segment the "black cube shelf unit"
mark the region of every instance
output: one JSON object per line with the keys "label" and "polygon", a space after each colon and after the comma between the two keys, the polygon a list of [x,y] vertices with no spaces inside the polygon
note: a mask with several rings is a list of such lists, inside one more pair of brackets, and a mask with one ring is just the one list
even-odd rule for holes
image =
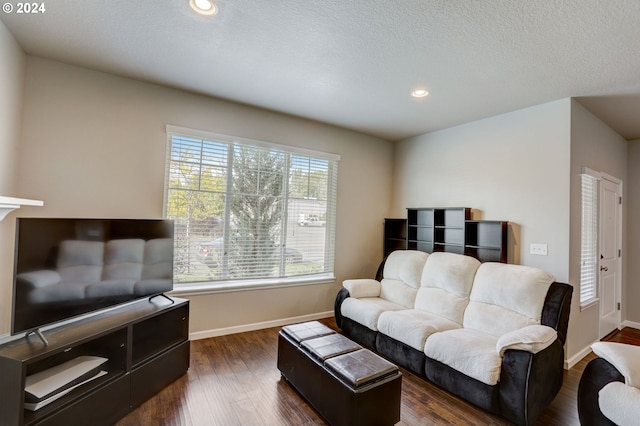
{"label": "black cube shelf unit", "polygon": [[468,255],[476,258],[483,262],[498,262],[507,263],[507,221],[471,220],[471,208],[464,208],[407,208],[407,219],[385,219],[384,238],[384,244],[385,256],[395,250],[405,249],[425,251],[429,253],[442,251]]}
{"label": "black cube shelf unit", "polygon": [[[50,344],[46,345],[35,336],[20,338],[0,345],[0,375],[2,382],[0,389],[0,425],[33,426],[72,425],[111,425],[185,373],[189,367],[190,343],[188,338],[189,300],[173,298],[173,303],[163,297],[157,297],[152,300],[145,299],[65,325],[43,332]],[[80,386],[47,405],[35,411],[25,410],[25,377],[64,363],[75,358],[87,355],[103,357],[108,359],[104,369],[105,375]]]}
{"label": "black cube shelf unit", "polygon": [[406,249],[407,245],[407,219],[398,219],[386,218],[384,225],[384,233],[385,237],[384,242],[384,248],[385,256],[393,251]]}

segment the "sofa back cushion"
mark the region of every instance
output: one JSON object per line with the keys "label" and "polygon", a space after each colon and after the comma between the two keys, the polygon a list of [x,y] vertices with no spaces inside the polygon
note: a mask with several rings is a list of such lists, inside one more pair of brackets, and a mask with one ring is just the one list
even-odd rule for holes
{"label": "sofa back cushion", "polygon": [[425,311],[445,318],[462,325],[464,311],[468,304],[471,290],[476,272],[481,264],[478,260],[472,257],[453,253],[437,252],[430,255],[427,260],[421,278],[421,285],[417,292],[415,303],[415,309]]}
{"label": "sofa back cushion", "polygon": [[56,265],[57,271],[60,275],[62,281],[72,282],[91,283],[100,281],[103,267],[104,243],[96,241],[67,240],[60,243],[58,250]]}
{"label": "sofa back cushion", "polygon": [[425,252],[410,250],[399,250],[391,253],[386,259],[381,284],[381,290],[380,297],[384,299],[408,308],[413,308],[423,269],[429,254]]}
{"label": "sofa back cushion", "polygon": [[548,289],[555,279],[550,273],[531,267],[498,263],[484,263],[479,267],[474,280],[470,296],[470,301],[464,314],[463,327],[478,330],[498,337],[508,332],[527,326],[541,323],[542,310]]}
{"label": "sofa back cushion", "polygon": [[104,266],[102,280],[106,281],[115,280],[127,280],[138,281],[141,277],[144,257],[145,241],[141,239],[121,239],[107,241],[105,245]]}

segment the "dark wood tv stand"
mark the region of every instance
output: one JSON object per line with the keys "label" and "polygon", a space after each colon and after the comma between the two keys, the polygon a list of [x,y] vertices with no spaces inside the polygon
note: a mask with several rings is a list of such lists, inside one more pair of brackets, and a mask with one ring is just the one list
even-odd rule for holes
{"label": "dark wood tv stand", "polygon": [[[173,303],[163,298],[155,298],[151,300],[144,299],[43,332],[50,344],[46,345],[37,337],[33,335],[8,342],[0,346],[0,425],[108,425],[112,424],[185,373],[189,367],[190,345],[188,336],[189,300],[173,298]],[[47,369],[83,355],[90,355],[108,358],[105,369],[107,374],[75,389],[53,402],[35,411],[30,411],[24,408],[25,377]]]}

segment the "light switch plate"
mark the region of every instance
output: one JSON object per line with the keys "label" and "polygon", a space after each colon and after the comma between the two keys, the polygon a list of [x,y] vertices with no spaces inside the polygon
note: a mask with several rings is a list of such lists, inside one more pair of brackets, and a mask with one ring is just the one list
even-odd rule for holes
{"label": "light switch plate", "polygon": [[534,243],[530,243],[530,253],[536,255],[546,256],[548,253],[547,244]]}

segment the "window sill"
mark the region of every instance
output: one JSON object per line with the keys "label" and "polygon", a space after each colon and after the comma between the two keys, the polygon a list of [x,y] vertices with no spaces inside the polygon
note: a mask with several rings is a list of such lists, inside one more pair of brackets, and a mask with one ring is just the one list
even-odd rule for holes
{"label": "window sill", "polygon": [[321,275],[315,275],[308,277],[304,277],[282,278],[270,280],[246,280],[215,282],[207,282],[175,284],[174,289],[168,294],[179,297],[218,293],[259,290],[321,284],[335,283],[335,276],[332,274],[325,274]]}
{"label": "window sill", "polygon": [[580,305],[580,311],[583,311],[599,304],[599,299],[597,298],[590,301]]}

